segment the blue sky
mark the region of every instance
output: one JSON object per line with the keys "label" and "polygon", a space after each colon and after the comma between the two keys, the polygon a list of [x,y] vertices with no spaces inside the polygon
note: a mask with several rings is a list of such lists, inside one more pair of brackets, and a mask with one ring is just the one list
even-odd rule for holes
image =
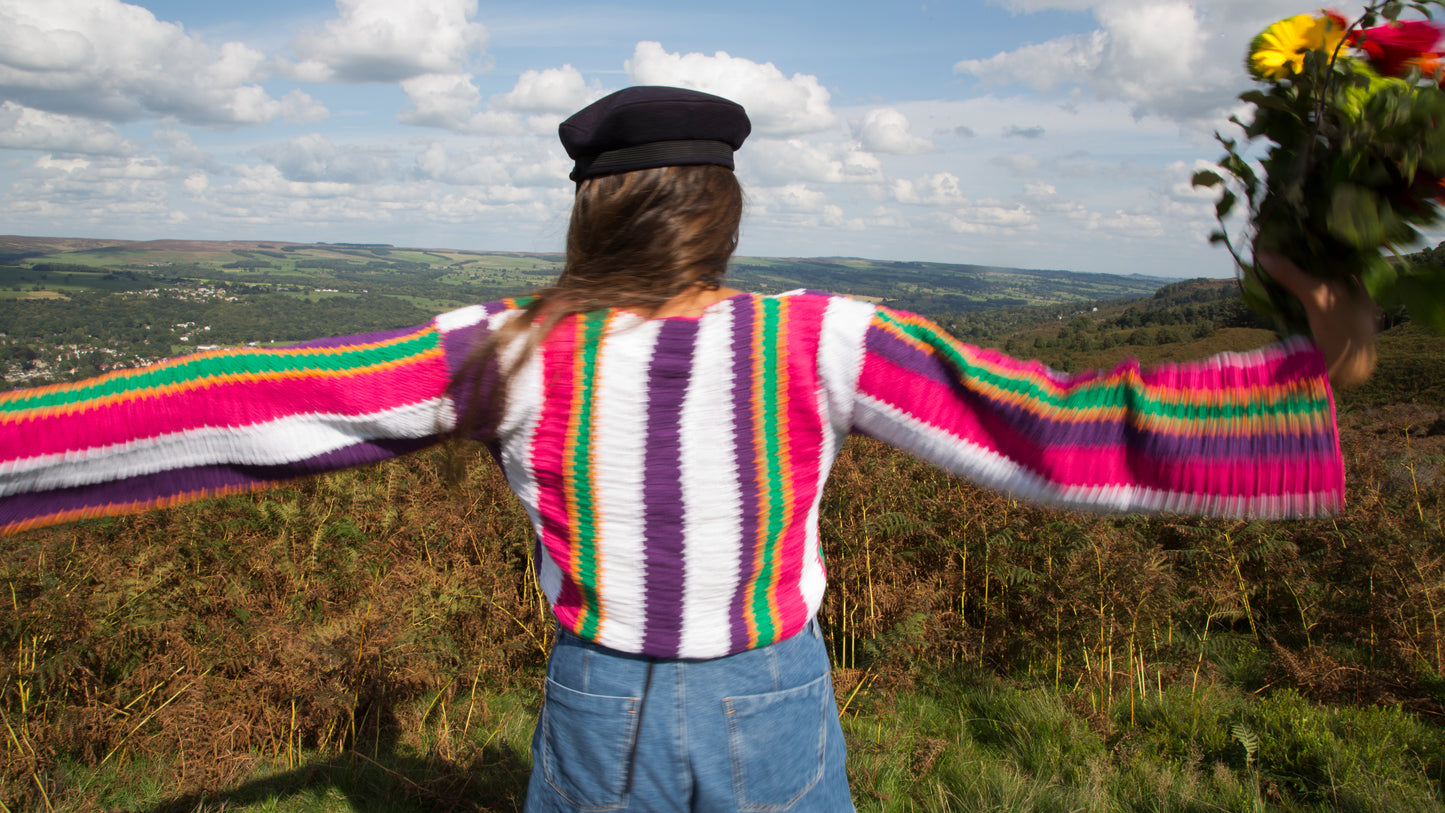
{"label": "blue sky", "polygon": [[1206,242],[1213,224],[1211,196],[1188,188],[1191,173],[1220,154],[1214,140],[1247,84],[1241,65],[1248,40],[1265,24],[1312,7],[1280,0],[997,0],[993,2],[734,2],[726,4],[534,2],[487,3],[474,0],[301,0],[213,3],[194,0],[0,0],[0,232],[51,236],[377,242],[411,246],[524,251],[559,251],[572,190],[555,127],[565,116],[605,93],[632,84],[676,84],[729,96],[749,109],[755,132],[737,158],[749,199],[740,253],[773,256],[854,256],[1173,276],[1229,276],[1229,256]]}

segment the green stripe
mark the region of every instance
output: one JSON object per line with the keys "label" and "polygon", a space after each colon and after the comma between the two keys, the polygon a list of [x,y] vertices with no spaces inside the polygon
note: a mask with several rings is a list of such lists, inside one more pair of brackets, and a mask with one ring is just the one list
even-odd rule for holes
{"label": "green stripe", "polygon": [[[1216,423],[1252,419],[1267,415],[1301,415],[1318,417],[1329,413],[1329,399],[1322,394],[1313,396],[1299,389],[1283,389],[1274,403],[1256,400],[1245,403],[1215,403],[1208,400],[1168,400],[1152,395],[1149,388],[1128,386],[1110,379],[1092,382],[1062,395],[1042,387],[1026,377],[1015,377],[973,364],[952,340],[925,325],[902,322],[889,313],[879,311],[879,318],[895,326],[905,334],[928,345],[941,354],[965,381],[974,381],[1068,413],[1097,409],[1126,408],[1140,415],[1163,420]],[[1159,393],[1189,393],[1181,389],[1160,389]]]}
{"label": "green stripe", "polygon": [[592,441],[594,396],[596,383],[596,366],[608,317],[608,311],[596,311],[582,315],[583,331],[580,348],[582,365],[581,379],[575,383],[581,389],[580,408],[572,418],[576,426],[576,440],[570,482],[574,495],[576,510],[573,520],[576,543],[578,585],[583,598],[579,614],[579,635],[588,640],[595,640],[600,623],[598,580],[597,531],[593,482],[589,465]]}
{"label": "green stripe", "polygon": [[427,330],[405,340],[382,346],[367,346],[350,349],[335,349],[328,352],[280,352],[264,350],[190,359],[184,357],[175,364],[155,369],[141,369],[132,374],[79,383],[58,390],[33,394],[0,404],[0,412],[11,413],[34,409],[54,408],[107,398],[161,389],[179,384],[243,375],[296,373],[314,370],[346,371],[420,355],[437,347],[441,340],[436,331]]}
{"label": "green stripe", "polygon": [[760,462],[765,468],[764,481],[768,488],[766,513],[759,518],[759,526],[764,529],[764,540],[760,567],[753,580],[752,612],[755,622],[758,643],[774,641],[778,622],[768,601],[776,578],[771,553],[777,549],[783,534],[784,505],[781,458],[779,376],[782,342],[778,340],[783,304],[779,299],[763,298],[759,315],[762,320],[761,374],[754,384],[761,397],[760,410],[765,451]]}

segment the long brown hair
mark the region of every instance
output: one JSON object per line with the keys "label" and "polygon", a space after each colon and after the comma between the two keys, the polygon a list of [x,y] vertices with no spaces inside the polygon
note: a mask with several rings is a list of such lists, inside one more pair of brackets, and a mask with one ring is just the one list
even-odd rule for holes
{"label": "long brown hair", "polygon": [[[462,402],[458,430],[464,436],[494,441],[500,424],[511,380],[557,323],[575,314],[618,307],[648,315],[694,285],[713,290],[720,288],[728,260],[736,249],[744,196],[733,172],[720,166],[699,165],[648,169],[586,179],[578,185],[568,230],[564,270],[553,286],[534,292],[527,307],[492,334],[463,364],[452,384]],[[519,338],[523,344],[502,369],[503,350]]]}

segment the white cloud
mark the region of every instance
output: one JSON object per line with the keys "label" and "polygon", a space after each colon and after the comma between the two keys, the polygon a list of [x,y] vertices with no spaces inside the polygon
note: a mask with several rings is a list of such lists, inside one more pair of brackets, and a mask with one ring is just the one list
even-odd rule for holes
{"label": "white cloud", "polygon": [[210,185],[204,198],[207,218],[225,223],[260,226],[267,235],[300,222],[312,236],[320,229],[339,227],[347,230],[366,229],[366,235],[403,234],[440,224],[471,227],[486,223],[489,228],[534,228],[555,218],[562,203],[553,192],[495,184],[445,190],[429,181],[361,185],[323,181],[299,181],[287,179],[275,166],[262,165],[245,168],[233,184]]}
{"label": "white cloud", "polygon": [[47,155],[35,161],[10,188],[7,195],[0,202],[0,210],[10,217],[63,216],[70,222],[109,222],[116,220],[143,222],[169,218],[170,207],[167,202],[170,186],[180,175],[175,169],[150,158],[138,157],[117,158],[111,157],[57,158]]}
{"label": "white cloud", "polygon": [[440,143],[433,143],[416,156],[415,169],[420,176],[429,180],[456,185],[478,185],[505,184],[510,182],[509,171],[510,167],[489,151],[478,155],[450,150]]}
{"label": "white cloud", "polygon": [[304,92],[299,90],[292,90],[280,99],[279,116],[285,120],[294,123],[313,123],[326,120],[330,117],[330,112],[322,103]]}
{"label": "white cloud", "polygon": [[155,131],[152,135],[155,145],[163,151],[169,164],[181,168],[192,168],[211,173],[226,173],[231,170],[213,155],[197,146],[189,133],[177,128],[169,127]]}
{"label": "white cloud", "polygon": [[316,118],[320,104],[301,93],[287,102],[274,100],[257,83],[266,76],[265,55],[241,43],[228,42],[215,49],[187,33],[178,25],[160,21],[146,9],[113,0],[14,0],[0,5],[0,99],[47,112],[119,122],[151,117],[173,117],[185,123],[213,126],[252,125],[289,115]]}
{"label": "white cloud", "polygon": [[998,201],[980,201],[939,216],[943,225],[954,232],[970,234],[1012,234],[1023,231],[1037,230],[1037,217],[1023,204],[1010,204]]}
{"label": "white cloud", "polygon": [[1166,232],[1161,222],[1154,215],[1116,211],[1109,214],[1093,212],[1081,216],[1084,221],[1084,227],[1091,231],[1099,231],[1131,238],[1148,237],[1163,237]]}
{"label": "white cloud", "polygon": [[859,218],[848,218],[843,208],[832,201],[828,194],[802,183],[794,183],[781,186],[750,189],[748,197],[748,220],[744,225],[744,232],[755,227],[773,230],[819,229],[824,228],[856,231],[865,228],[865,222]]}
{"label": "white cloud", "polygon": [[399,119],[403,123],[452,129],[463,129],[482,96],[469,75],[456,73],[447,74],[429,73],[406,78],[399,83],[412,105],[400,114]]}
{"label": "white cloud", "polygon": [[525,112],[569,115],[603,95],[600,82],[588,83],[579,71],[569,64],[565,64],[560,68],[524,71],[512,91],[492,97],[491,102],[495,108]]}
{"label": "white cloud", "polygon": [[302,60],[292,68],[296,77],[311,81],[373,82],[396,82],[426,74],[462,74],[486,46],[488,35],[485,26],[473,20],[477,12],[477,0],[335,0],[339,16],[326,22],[322,30],[305,32],[296,38],[293,47]]}
{"label": "white cloud", "polygon": [[907,117],[895,108],[877,108],[867,111],[857,129],[857,135],[864,148],[874,152],[904,155],[922,154],[937,149],[930,140],[912,134]]}
{"label": "white cloud", "polygon": [[788,139],[763,139],[745,146],[746,155],[739,158],[739,167],[749,179],[755,178],[765,185],[781,185],[801,181],[835,184],[842,183],[877,183],[883,180],[882,164],[875,155],[860,150],[854,145],[831,143],[815,143],[796,138]]}
{"label": "white cloud", "polygon": [[75,117],[31,109],[8,101],[0,102],[0,148],[38,150],[51,152],[105,155],[127,155],[136,152],[135,145],[124,139],[114,127]]}
{"label": "white cloud", "polygon": [[1012,51],[1002,52],[986,59],[967,59],[954,64],[954,74],[970,74],[984,80],[988,85],[1020,84],[1038,91],[1049,90],[1060,84],[1075,81],[1096,71],[1102,60],[1109,36],[1101,30],[1087,34],[1064,37],[1042,43],[1027,45]]}
{"label": "white cloud", "polygon": [[891,182],[889,192],[898,203],[908,204],[936,206],[955,206],[964,203],[964,197],[960,190],[958,177],[949,171],[921,177],[915,180],[896,179]]}
{"label": "white cloud", "polygon": [[637,44],[633,56],[624,63],[630,80],[636,84],[677,86],[716,94],[737,102],[746,108],[755,133],[767,136],[791,136],[834,128],[838,122],[829,105],[830,95],[815,76],[797,73],[788,78],[771,62],[761,64],[720,51],[711,56],[698,53],[680,54],[668,53],[659,42],[644,41]]}
{"label": "white cloud", "polygon": [[435,141],[418,153],[415,162],[415,173],[426,180],[450,185],[467,186],[501,185],[520,188],[527,187],[562,188],[572,165],[548,144],[518,142],[517,149],[477,148],[456,149]]}
{"label": "white cloud", "polygon": [[822,212],[828,204],[829,196],[800,182],[783,186],[760,190],[750,196],[750,204],[758,209],[759,213],[780,212],[800,212],[813,213]]}
{"label": "white cloud", "polygon": [[400,176],[395,157],[391,150],[359,147],[355,145],[337,146],[320,133],[312,133],[278,144],[269,145],[253,150],[255,154],[276,167],[287,180],[309,182],[330,182],[354,184],[371,184],[394,180]]}
{"label": "white cloud", "polygon": [[401,123],[418,126],[439,128],[467,134],[496,136],[528,134],[535,130],[527,119],[513,111],[477,110],[481,95],[469,74],[426,74],[403,80],[400,85],[411,104],[397,116]]}
{"label": "white cloud", "polygon": [[196,172],[187,176],[183,184],[183,188],[187,194],[194,197],[198,197],[205,194],[210,185],[208,177],[205,173]]}
{"label": "white cloud", "polygon": [[997,156],[989,162],[994,165],[1002,167],[1015,174],[1026,175],[1037,171],[1043,163],[1033,156],[1018,154],[1006,154]]}
{"label": "white cloud", "polygon": [[1099,25],[1097,30],[1028,45],[983,59],[960,60],[954,67],[955,74],[970,74],[990,85],[1017,84],[1039,91],[1078,85],[1087,86],[1102,98],[1127,101],[1136,115],[1160,115],[1184,121],[1218,118],[1247,83],[1241,64],[1250,39],[1269,22],[1299,11],[1298,5],[1279,0],[1213,0],[1209,3],[1180,0],[1006,0],[1001,4],[1019,13],[1058,9],[1091,12]]}

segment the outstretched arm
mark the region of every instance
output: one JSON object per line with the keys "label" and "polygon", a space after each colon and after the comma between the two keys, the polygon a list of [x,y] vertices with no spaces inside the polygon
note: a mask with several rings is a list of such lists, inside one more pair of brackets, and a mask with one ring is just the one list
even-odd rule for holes
{"label": "outstretched arm", "polygon": [[443,338],[434,323],[417,328],[332,339],[283,348],[245,348],[206,352],[74,383],[0,393],[0,534],[74,519],[128,512],[259,487],[279,480],[377,461],[429,445],[452,427],[453,419]]}
{"label": "outstretched arm", "polygon": [[1034,500],[1066,506],[1118,510],[1175,511],[1194,514],[1278,517],[1328,514],[1342,505],[1344,478],[1325,357],[1302,336],[1247,353],[1227,353],[1195,362],[1146,368],[1129,361],[1111,370],[1069,374],[958,342],[927,319],[879,308],[865,336],[852,427],[982,484]]}

